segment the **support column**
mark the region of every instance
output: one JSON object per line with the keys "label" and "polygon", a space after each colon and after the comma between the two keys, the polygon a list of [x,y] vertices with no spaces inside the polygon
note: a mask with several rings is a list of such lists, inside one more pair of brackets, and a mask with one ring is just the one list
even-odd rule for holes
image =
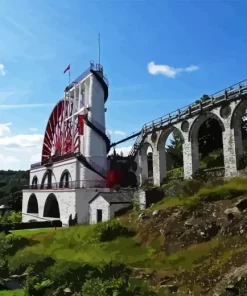
{"label": "support column", "polygon": [[140,185],[143,185],[148,178],[148,167],[147,154],[142,151],[142,148],[139,155],[139,163],[140,173],[139,171],[140,176],[139,181],[140,179]]}
{"label": "support column", "polygon": [[162,148],[158,150],[155,148],[153,152],[153,181],[155,186],[160,186],[162,183],[167,174],[166,169],[166,162],[165,147],[162,147]]}
{"label": "support column", "polygon": [[230,120],[225,123],[225,130],[222,134],[223,140],[224,162],[225,170],[225,176],[228,177],[236,175],[238,170],[238,161],[240,161],[242,154],[243,156],[243,151],[241,135],[241,128],[239,131],[235,126],[235,130],[230,128]]}
{"label": "support column", "polygon": [[183,154],[184,174],[184,179],[190,179],[195,172],[196,172],[199,167],[199,152],[198,141],[193,141],[193,139],[190,143],[188,140],[184,140],[186,141],[183,144]]}

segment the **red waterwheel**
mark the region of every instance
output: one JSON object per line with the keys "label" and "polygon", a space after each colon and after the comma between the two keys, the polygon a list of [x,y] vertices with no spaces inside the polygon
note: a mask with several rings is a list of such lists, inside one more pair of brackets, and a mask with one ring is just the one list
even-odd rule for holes
{"label": "red waterwheel", "polygon": [[49,118],[45,132],[43,145],[42,152],[42,161],[43,161],[51,156],[55,155],[63,155],[72,152],[79,152],[79,134],[78,121],[77,116],[73,125],[72,118],[64,122],[64,119],[70,117],[72,114],[72,103],[70,107],[68,102],[64,103],[64,100],[60,100],[54,108]]}

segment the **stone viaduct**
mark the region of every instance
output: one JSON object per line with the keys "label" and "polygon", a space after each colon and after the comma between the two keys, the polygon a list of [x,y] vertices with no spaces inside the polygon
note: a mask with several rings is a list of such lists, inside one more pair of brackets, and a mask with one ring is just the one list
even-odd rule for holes
{"label": "stone viaduct", "polygon": [[213,95],[206,101],[192,104],[144,125],[140,134],[131,150],[130,155],[135,158],[137,165],[137,173],[140,185],[144,183],[148,178],[147,151],[148,147],[151,147],[153,152],[153,177],[154,185],[159,186],[166,176],[166,165],[165,142],[169,135],[175,130],[179,131],[183,144],[183,158],[184,178],[188,180],[199,167],[199,158],[198,135],[199,128],[207,119],[211,118],[217,120],[222,130],[225,175],[226,177],[238,175],[241,159],[243,156],[243,150],[241,126],[241,121],[247,107],[247,81],[242,82],[230,87]]}

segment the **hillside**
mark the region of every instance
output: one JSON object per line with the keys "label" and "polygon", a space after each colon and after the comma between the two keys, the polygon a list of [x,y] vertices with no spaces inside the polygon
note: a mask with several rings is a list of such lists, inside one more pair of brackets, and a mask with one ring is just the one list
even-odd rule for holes
{"label": "hillside", "polygon": [[11,206],[15,211],[20,211],[21,209],[22,197],[22,192],[21,192],[24,185],[28,185],[29,183],[29,171],[14,171],[10,170],[6,171],[0,170],[0,205],[3,204],[7,204]]}
{"label": "hillside", "polygon": [[[93,225],[77,226],[65,229],[40,230],[36,232],[20,231],[6,237],[1,237],[1,260],[1,277],[8,277],[12,274],[28,273],[26,285],[29,295],[75,295],[97,295],[101,296],[116,295],[225,295],[246,295],[246,284],[245,280],[247,257],[247,178],[235,178],[228,181],[219,180],[212,182],[203,183],[199,181],[179,182],[175,181],[158,189],[171,196],[165,196],[163,200],[155,204],[149,209],[142,211],[134,209],[124,215],[109,222]],[[139,293],[137,286],[141,287]]]}

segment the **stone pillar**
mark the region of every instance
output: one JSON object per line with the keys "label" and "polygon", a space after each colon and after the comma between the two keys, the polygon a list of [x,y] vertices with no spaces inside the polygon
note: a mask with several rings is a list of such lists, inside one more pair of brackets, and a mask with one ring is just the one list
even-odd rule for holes
{"label": "stone pillar", "polygon": [[165,148],[164,146],[158,150],[155,148],[153,152],[153,181],[155,186],[160,186],[163,180],[166,176],[166,161]]}
{"label": "stone pillar", "polygon": [[145,149],[141,149],[140,151],[139,158],[139,163],[140,173],[139,171],[140,176],[139,181],[140,181],[140,185],[143,185],[148,178],[148,168],[147,153],[143,153],[146,152]]}
{"label": "stone pillar", "polygon": [[199,167],[199,151],[198,142],[199,141],[191,139],[193,140],[190,143],[187,139],[183,144],[183,154],[184,172],[184,179],[190,179]]}
{"label": "stone pillar", "polygon": [[231,129],[230,124],[230,120],[226,120],[224,125],[225,129],[222,134],[223,140],[224,161],[225,171],[225,176],[228,177],[236,175],[238,167],[237,164],[243,154],[242,143],[241,134],[241,130],[236,130],[237,126],[235,129]]}

